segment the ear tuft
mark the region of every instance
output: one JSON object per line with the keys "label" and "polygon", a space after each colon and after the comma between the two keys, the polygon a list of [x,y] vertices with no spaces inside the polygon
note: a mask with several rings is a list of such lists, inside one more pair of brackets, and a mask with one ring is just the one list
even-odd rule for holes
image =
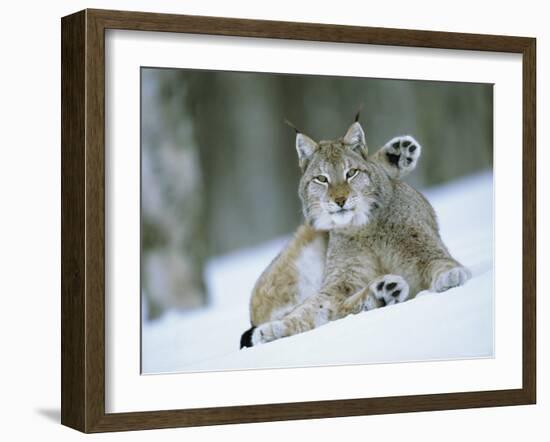
{"label": "ear tuft", "polygon": [[361,110],[362,112],[363,105],[362,103],[359,107],[359,108],[356,114],[355,119],[354,121],[357,122],[359,121]]}
{"label": "ear tuft", "polygon": [[292,123],[287,119],[285,117],[284,122],[284,123],[290,127],[294,130],[296,134],[301,133],[301,131]]}
{"label": "ear tuft", "polygon": [[297,133],[296,138],[296,149],[298,154],[300,167],[304,169],[311,157],[314,153],[317,148],[317,144],[313,140],[307,136],[301,133]]}

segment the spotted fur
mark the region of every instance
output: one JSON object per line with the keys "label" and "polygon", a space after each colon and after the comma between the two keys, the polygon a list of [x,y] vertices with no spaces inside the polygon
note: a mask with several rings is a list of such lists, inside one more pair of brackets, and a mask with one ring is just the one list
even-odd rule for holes
{"label": "spotted fur", "polygon": [[440,237],[435,213],[428,201],[417,191],[400,179],[415,168],[421,153],[421,145],[410,135],[393,138],[370,157],[363,130],[357,120],[350,127],[344,137],[334,140],[316,142],[302,133],[297,133],[296,146],[302,174],[299,187],[305,221],[288,245],[263,273],[256,284],[251,297],[250,310],[252,328],[243,335],[244,344],[251,346],[307,331],[344,316],[405,301],[414,297],[421,290],[443,291],[466,282],[471,273],[450,255]]}

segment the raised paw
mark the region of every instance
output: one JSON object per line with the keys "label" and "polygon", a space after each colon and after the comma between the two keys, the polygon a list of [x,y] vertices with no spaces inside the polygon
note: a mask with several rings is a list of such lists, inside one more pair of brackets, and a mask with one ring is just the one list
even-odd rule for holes
{"label": "raised paw", "polygon": [[376,279],[369,287],[369,294],[365,301],[365,310],[370,310],[376,308],[394,304],[407,300],[409,295],[409,285],[401,276],[389,274]]}
{"label": "raised paw", "polygon": [[472,276],[470,271],[466,268],[461,266],[458,266],[442,271],[435,275],[432,282],[431,291],[438,292],[442,292],[452,288],[464,285]]}
{"label": "raised paw", "polygon": [[411,171],[415,168],[418,159],[421,153],[421,146],[412,136],[406,135],[396,137],[387,142],[382,149],[388,162],[393,166],[400,170],[402,175]]}

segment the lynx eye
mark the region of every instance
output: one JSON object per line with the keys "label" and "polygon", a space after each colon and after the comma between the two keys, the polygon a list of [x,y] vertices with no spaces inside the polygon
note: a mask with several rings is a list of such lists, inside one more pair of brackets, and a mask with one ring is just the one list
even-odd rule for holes
{"label": "lynx eye", "polygon": [[324,184],[328,182],[328,178],[326,176],[322,175],[318,175],[313,178],[313,180],[319,183]]}
{"label": "lynx eye", "polygon": [[358,174],[359,170],[354,168],[350,169],[349,169],[346,174],[346,179],[349,180],[356,176]]}

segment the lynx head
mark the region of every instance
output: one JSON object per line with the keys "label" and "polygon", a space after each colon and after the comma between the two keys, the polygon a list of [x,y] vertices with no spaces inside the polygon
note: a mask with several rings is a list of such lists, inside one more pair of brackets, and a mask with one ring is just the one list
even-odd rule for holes
{"label": "lynx head", "polygon": [[385,178],[376,165],[367,159],[368,150],[364,132],[359,122],[355,121],[349,128],[343,137],[335,140],[327,140],[316,142],[307,136],[297,131],[296,144],[302,175],[299,187],[299,193],[302,203],[304,215],[308,223],[318,230],[327,230],[357,227],[367,224],[376,210],[380,207],[381,189]]}

